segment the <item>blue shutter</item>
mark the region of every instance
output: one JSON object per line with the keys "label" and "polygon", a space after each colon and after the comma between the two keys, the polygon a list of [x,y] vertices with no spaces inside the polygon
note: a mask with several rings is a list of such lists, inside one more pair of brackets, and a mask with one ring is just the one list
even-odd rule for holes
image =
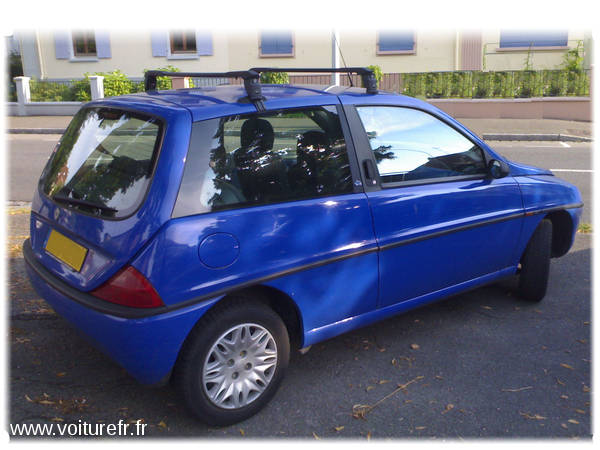
{"label": "blue shutter", "polygon": [[97,56],[99,58],[111,58],[111,54],[110,39],[109,32],[105,31],[96,31],[95,35]]}
{"label": "blue shutter", "polygon": [[401,51],[414,50],[414,33],[411,31],[381,31],[379,34],[379,51]]}
{"label": "blue shutter", "polygon": [[562,31],[547,32],[541,31],[537,32],[519,31],[502,31],[500,35],[500,48],[521,47],[529,47],[566,46],[568,41],[568,31]]}
{"label": "blue shutter", "polygon": [[167,57],[167,41],[168,39],[166,31],[151,31],[151,36],[152,56],[157,57]]}
{"label": "blue shutter", "polygon": [[71,55],[71,51],[72,41],[70,33],[66,31],[54,32],[55,52],[56,59],[69,59]]}
{"label": "blue shutter", "polygon": [[200,31],[196,31],[196,42],[197,54],[201,56],[208,56],[213,54],[213,49],[212,36],[210,32]]}
{"label": "blue shutter", "polygon": [[270,31],[261,33],[261,54],[267,55],[272,54],[281,54],[285,55],[293,53],[293,41],[291,32],[274,32]]}

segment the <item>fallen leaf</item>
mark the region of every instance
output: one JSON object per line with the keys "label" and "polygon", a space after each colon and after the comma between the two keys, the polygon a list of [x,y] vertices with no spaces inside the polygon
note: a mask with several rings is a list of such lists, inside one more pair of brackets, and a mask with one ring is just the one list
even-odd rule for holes
{"label": "fallen leaf", "polygon": [[368,386],[367,385],[366,391],[369,392],[369,391],[374,389],[374,386],[370,386],[372,385]]}
{"label": "fallen leaf", "polygon": [[561,395],[560,398],[564,399],[568,399],[569,397],[566,395]]}
{"label": "fallen leaf", "polygon": [[57,375],[55,376],[60,377],[64,377],[66,374],[66,372],[60,372],[55,374]]}
{"label": "fallen leaf", "polygon": [[381,380],[377,383],[381,385],[384,384],[388,383],[392,380]]}
{"label": "fallen leaf", "polygon": [[568,369],[572,370],[576,370],[573,367],[567,364],[563,363],[561,363],[560,366],[561,366]]}
{"label": "fallen leaf", "polygon": [[583,392],[590,392],[590,388],[588,386],[584,385],[583,388]]}
{"label": "fallen leaf", "polygon": [[241,435],[241,436],[245,436],[245,432],[244,430],[240,428],[239,431]]}
{"label": "fallen leaf", "polygon": [[410,345],[411,349],[416,350],[420,348],[421,347],[417,344],[414,343]]}
{"label": "fallen leaf", "polygon": [[537,420],[543,420],[547,419],[547,418],[538,414],[530,415],[532,414],[520,412],[518,413],[528,419]]}
{"label": "fallen leaf", "polygon": [[565,383],[560,380],[561,379],[557,378],[558,385],[559,384],[563,386],[565,386]]}
{"label": "fallen leaf", "polygon": [[534,388],[531,386],[527,386],[525,387],[513,389],[502,389],[503,392],[518,392]]}
{"label": "fallen leaf", "polygon": [[54,417],[50,420],[56,422],[62,422],[65,420],[62,418],[58,417]]}
{"label": "fallen leaf", "polygon": [[579,409],[575,409],[576,412],[580,414],[586,414],[586,411]]}
{"label": "fallen leaf", "polygon": [[346,427],[344,426],[337,426],[339,427],[334,427],[335,431],[339,432],[343,430]]}
{"label": "fallen leaf", "polygon": [[46,400],[41,400],[37,402],[37,403],[45,405],[52,405],[56,403],[57,402]]}
{"label": "fallen leaf", "polygon": [[579,424],[579,422],[578,421],[573,419],[569,419],[568,422],[574,424]]}
{"label": "fallen leaf", "polygon": [[320,437],[314,432],[312,433],[314,437],[316,440],[320,440]]}
{"label": "fallen leaf", "polygon": [[423,430],[427,428],[424,426],[418,426],[414,428],[417,430]]}
{"label": "fallen leaf", "polygon": [[486,306],[482,305],[481,307],[484,309],[488,310],[492,310],[493,308],[489,306]]}
{"label": "fallen leaf", "polygon": [[33,403],[33,400],[26,394],[25,393],[25,397],[27,401]]}
{"label": "fallen leaf", "polygon": [[587,342],[587,340],[585,339],[579,339],[576,341],[582,344],[588,343]]}
{"label": "fallen leaf", "polygon": [[442,410],[442,414],[444,414],[448,412],[454,408],[454,405],[452,404],[448,404],[447,406],[446,404],[446,408],[443,412]]}
{"label": "fallen leaf", "polygon": [[385,352],[386,350],[387,349],[382,347],[377,350],[380,352]]}
{"label": "fallen leaf", "polygon": [[588,325],[591,323],[588,321],[583,322],[584,325]]}
{"label": "fallen leaf", "polygon": [[443,380],[443,377],[438,375],[436,375],[435,378],[441,380]]}
{"label": "fallen leaf", "polygon": [[161,428],[165,429],[167,428],[167,424],[163,421],[161,420],[157,425]]}
{"label": "fallen leaf", "polygon": [[371,438],[371,436],[372,434],[370,430],[367,434],[367,440],[370,440]]}
{"label": "fallen leaf", "polygon": [[399,363],[398,362],[394,357],[391,361],[391,364],[395,366]]}
{"label": "fallen leaf", "polygon": [[561,423],[561,427],[564,427],[562,428],[567,429],[568,428],[566,424],[565,423]]}

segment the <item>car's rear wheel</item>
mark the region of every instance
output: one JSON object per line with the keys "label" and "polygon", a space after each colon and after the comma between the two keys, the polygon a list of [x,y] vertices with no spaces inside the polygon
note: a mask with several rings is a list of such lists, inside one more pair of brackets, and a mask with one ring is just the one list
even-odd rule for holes
{"label": "car's rear wheel", "polygon": [[290,347],[287,330],[281,318],[267,306],[247,296],[235,298],[226,305],[209,312],[195,327],[183,348],[176,369],[176,382],[189,409],[201,420],[212,425],[225,426],[241,421],[257,413],[274,395],[282,379],[288,364]]}
{"label": "car's rear wheel", "polygon": [[521,267],[518,284],[517,293],[521,298],[531,301],[538,302],[542,300],[546,294],[548,281],[551,254],[552,236],[552,222],[547,219],[543,219],[534,232],[528,244],[521,261]]}

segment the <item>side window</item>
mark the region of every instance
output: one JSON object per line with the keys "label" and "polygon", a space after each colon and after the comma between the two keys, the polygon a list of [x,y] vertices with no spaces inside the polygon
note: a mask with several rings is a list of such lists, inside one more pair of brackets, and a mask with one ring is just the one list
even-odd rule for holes
{"label": "side window", "polygon": [[300,110],[288,110],[265,114],[254,114],[215,119],[195,123],[181,186],[173,216],[177,217],[224,209],[304,199],[353,192],[348,156],[339,118],[335,107],[326,106]]}
{"label": "side window", "polygon": [[403,107],[370,106],[366,107],[356,107],[368,136],[372,150],[375,154],[378,169],[383,183],[389,183],[458,176],[486,174],[487,170],[483,151],[476,145],[457,131],[433,116],[422,111]]}

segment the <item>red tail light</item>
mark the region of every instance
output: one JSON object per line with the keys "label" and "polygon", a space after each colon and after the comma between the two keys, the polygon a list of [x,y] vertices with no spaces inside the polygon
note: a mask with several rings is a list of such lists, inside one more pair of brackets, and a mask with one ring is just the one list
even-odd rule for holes
{"label": "red tail light", "polygon": [[104,284],[95,290],[91,292],[91,294],[109,302],[131,307],[140,308],[151,308],[165,305],[164,304],[156,291],[147,279],[131,265],[120,271]]}

